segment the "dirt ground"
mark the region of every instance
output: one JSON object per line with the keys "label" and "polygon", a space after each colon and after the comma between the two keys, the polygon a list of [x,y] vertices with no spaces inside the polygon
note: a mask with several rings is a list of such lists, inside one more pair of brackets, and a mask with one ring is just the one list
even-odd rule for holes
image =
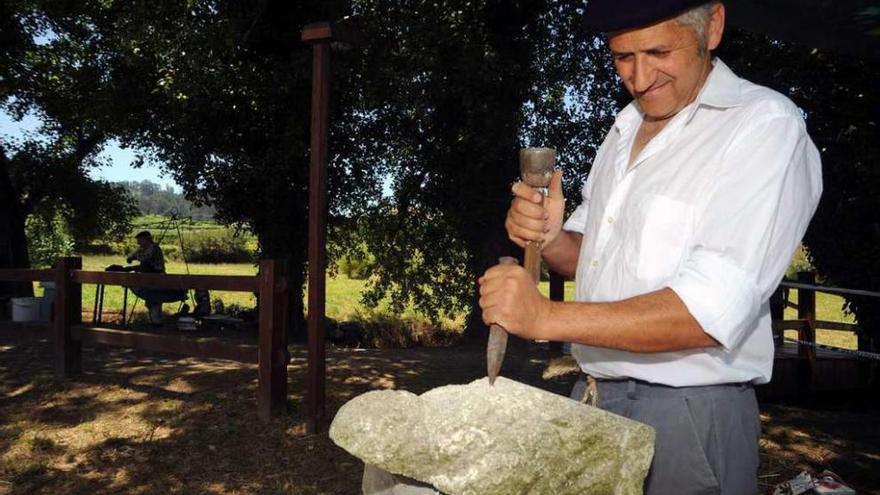
{"label": "dirt ground", "polygon": [[[84,373],[76,380],[54,383],[50,368],[51,348],[42,331],[0,328],[0,494],[100,494],[205,493],[228,494],[358,494],[362,466],[359,461],[333,445],[326,435],[305,435],[303,424],[303,388],[306,361],[304,349],[294,349],[290,369],[290,414],[264,425],[256,419],[256,366],[222,361],[187,358],[104,347],[84,349]],[[783,404],[762,404],[763,425],[761,481],[765,488],[791,477],[802,469],[832,469],[863,493],[880,493],[880,435],[875,408],[861,405],[858,412],[840,403],[833,409],[817,410]],[[465,383],[485,375],[483,348],[465,347],[388,350],[328,349],[328,412],[332,414],[348,399],[371,389],[397,388],[419,393],[444,384]],[[510,351],[503,375],[558,393],[567,393],[574,379],[573,368],[549,349],[534,346]]]}

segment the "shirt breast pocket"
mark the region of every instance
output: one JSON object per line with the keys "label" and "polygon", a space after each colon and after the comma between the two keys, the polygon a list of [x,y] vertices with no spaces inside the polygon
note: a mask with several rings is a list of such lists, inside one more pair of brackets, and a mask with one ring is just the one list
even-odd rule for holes
{"label": "shirt breast pocket", "polygon": [[675,273],[683,260],[692,231],[694,208],[691,204],[662,195],[650,195],[642,204],[640,210],[642,220],[637,243],[637,262],[636,271],[639,278],[645,280],[667,278]]}

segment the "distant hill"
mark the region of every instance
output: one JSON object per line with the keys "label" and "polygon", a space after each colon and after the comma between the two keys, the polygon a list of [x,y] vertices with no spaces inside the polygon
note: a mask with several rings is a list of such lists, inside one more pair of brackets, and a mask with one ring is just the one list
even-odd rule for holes
{"label": "distant hill", "polygon": [[164,186],[148,181],[120,181],[119,184],[126,188],[135,199],[142,215],[160,215],[167,216],[175,207],[181,217],[190,217],[194,220],[201,221],[210,221],[214,219],[215,209],[209,206],[197,207],[185,198],[182,193],[176,191],[170,186]]}

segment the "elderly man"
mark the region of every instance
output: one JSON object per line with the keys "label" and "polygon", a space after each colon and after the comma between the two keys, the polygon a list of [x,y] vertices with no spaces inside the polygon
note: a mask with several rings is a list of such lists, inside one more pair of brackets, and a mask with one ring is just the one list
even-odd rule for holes
{"label": "elderly man", "polygon": [[555,175],[543,208],[540,193],[519,182],[513,187],[514,198],[505,223],[510,238],[521,247],[530,240],[543,243],[543,259],[555,271],[576,278],[576,302],[552,302],[540,295],[522,267],[494,266],[480,278],[483,318],[525,338],[570,342],[583,374],[573,394],[576,399],[595,390],[598,407],[650,424],[657,430],[655,454],[645,490],[651,494],[757,494],[759,419],[753,386],[770,380],[774,355],[768,299],[778,284],[816,208],[821,191],[821,160],[796,105],[780,94],[737,77],[712,51],[720,44],[725,23],[725,7],[719,2],[686,1],[590,0],[584,16],[605,34],[618,74],[635,100],[621,111],[598,152],[577,208],[564,224],[560,174]]}

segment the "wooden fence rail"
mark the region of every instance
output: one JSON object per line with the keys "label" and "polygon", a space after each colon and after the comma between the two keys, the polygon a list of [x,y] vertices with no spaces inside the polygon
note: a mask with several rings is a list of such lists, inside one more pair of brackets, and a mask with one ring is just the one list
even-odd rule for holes
{"label": "wooden fence rail", "polygon": [[[777,342],[781,342],[783,330],[795,330],[799,331],[798,340],[815,343],[815,331],[819,329],[849,332],[855,333],[859,339],[858,350],[870,350],[868,339],[859,325],[855,324],[823,320],[819,319],[816,312],[816,293],[822,293],[863,297],[880,298],[880,292],[832,287],[817,285],[815,281],[815,272],[799,272],[796,281],[786,280],[782,281],[771,301],[771,307],[773,311],[774,329],[777,338]],[[798,316],[796,320],[784,320],[784,308],[793,308],[798,310]],[[798,291],[798,303],[793,303],[788,300],[787,292],[793,289]]]}
{"label": "wooden fence rail", "polygon": [[[770,305],[777,359],[773,381],[780,380],[781,386],[767,385],[781,395],[791,395],[791,391],[787,390],[789,384],[793,384],[795,394],[806,394],[815,383],[816,371],[816,333],[817,329],[852,332],[857,334],[859,351],[873,351],[870,334],[855,324],[822,320],[818,318],[816,306],[816,292],[861,297],[880,297],[880,293],[871,291],[821,286],[816,284],[814,272],[798,273],[796,281],[784,280],[771,298]],[[818,368],[831,373],[828,377],[821,376],[823,384],[840,378],[848,383],[839,385],[843,388],[854,385],[849,383],[854,374],[848,371],[856,367],[859,387],[880,379],[871,377],[876,375],[876,364],[863,360],[856,363],[845,363],[839,358],[832,363],[824,362]],[[554,273],[550,273],[550,289],[551,299],[559,301],[564,299],[564,278]],[[797,355],[791,354],[784,348],[784,330],[796,330],[798,334]],[[785,308],[797,309],[797,319],[785,320]],[[798,303],[788,301],[788,293],[791,289],[798,291]],[[790,370],[792,377],[786,377],[786,370]]]}
{"label": "wooden fence rail", "polygon": [[[815,273],[809,272],[799,272],[795,280],[783,280],[771,299],[771,311],[773,322],[774,341],[779,349],[784,345],[784,330],[797,330],[797,352],[796,381],[801,393],[806,393],[817,378],[816,373],[817,366],[816,333],[818,329],[856,333],[857,339],[857,350],[870,352],[874,351],[871,335],[856,324],[821,320],[817,314],[816,293],[822,293],[862,297],[880,298],[880,293],[870,291],[823,286],[816,284]],[[860,386],[869,385],[873,380],[876,365],[868,361],[862,360],[854,364],[856,371],[854,376]],[[786,320],[784,314],[786,308],[797,308],[797,318],[793,320]],[[788,299],[788,292],[796,289],[798,297],[797,303],[791,303]],[[838,361],[835,366],[825,365],[826,370],[842,369],[844,365]],[[850,387],[857,385],[853,382]],[[844,384],[837,385],[845,388]]]}
{"label": "wooden fence rail", "polygon": [[[264,421],[286,410],[287,398],[287,365],[290,359],[287,343],[288,262],[278,260],[261,260],[257,276],[174,275],[134,273],[83,271],[81,257],[59,258],[52,270],[0,269],[0,281],[28,282],[37,281],[55,281],[56,287],[52,329],[53,367],[56,377],[62,379],[73,377],[82,371],[82,343],[108,345],[179,354],[197,357],[226,359],[258,365],[258,417]],[[82,283],[172,289],[196,289],[255,292],[258,300],[258,336],[256,345],[231,344],[211,338],[197,338],[88,326],[82,323]],[[309,367],[315,366],[310,360]]]}

